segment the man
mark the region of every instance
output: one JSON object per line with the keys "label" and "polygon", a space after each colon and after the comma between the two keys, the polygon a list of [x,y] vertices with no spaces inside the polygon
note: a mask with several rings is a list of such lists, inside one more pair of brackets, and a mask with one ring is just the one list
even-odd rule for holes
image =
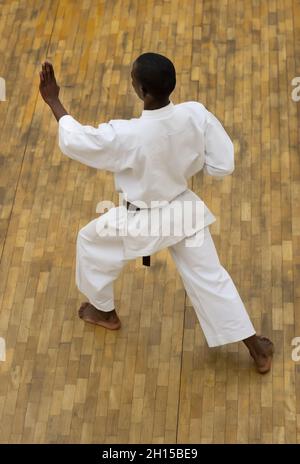
{"label": "man", "polygon": [[[84,321],[112,329],[119,329],[121,324],[114,306],[113,285],[125,263],[138,256],[149,255],[168,246],[179,271],[188,295],[193,305],[207,341],[210,347],[240,341],[244,342],[254,360],[258,372],[265,373],[270,370],[273,352],[273,343],[265,337],[257,335],[231,277],[221,265],[208,227],[216,219],[199,197],[186,187],[188,179],[202,169],[208,174],[219,177],[230,174],[234,169],[234,155],[232,142],[217,118],[198,102],[186,102],[175,105],[169,98],[176,85],[175,68],[169,59],[157,53],[144,53],[134,61],[131,73],[133,89],[145,105],[141,117],[128,120],[114,120],[99,124],[98,128],[82,125],[67,113],[59,99],[59,90],[52,65],[45,61],[40,72],[40,93],[52,110],[59,124],[59,145],[62,152],[71,158],[94,168],[108,170],[114,173],[117,190],[128,197],[127,207],[112,208],[106,213],[92,221],[79,231],[77,242],[76,281],[79,290],[86,295],[89,301],[81,305],[79,315]],[[158,233],[136,235],[133,231],[136,224],[145,229],[151,214],[155,211],[161,213],[163,220],[167,217],[175,201],[177,213],[186,203],[202,207],[202,214],[193,213],[194,227],[177,235],[170,232],[168,236]],[[121,236],[115,233],[103,234],[105,227],[114,232],[120,230],[124,221],[128,224],[127,235]],[[176,212],[172,225],[180,222]],[[153,207],[153,201],[158,201],[158,207]]]}

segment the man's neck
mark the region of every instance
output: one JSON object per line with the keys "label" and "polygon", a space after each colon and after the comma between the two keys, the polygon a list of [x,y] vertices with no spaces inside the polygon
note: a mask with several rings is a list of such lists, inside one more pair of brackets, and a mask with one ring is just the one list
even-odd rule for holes
{"label": "man's neck", "polygon": [[157,102],[145,103],[144,106],[144,110],[154,110],[159,109],[163,107],[168,105],[170,103],[169,98],[167,101],[161,102]]}

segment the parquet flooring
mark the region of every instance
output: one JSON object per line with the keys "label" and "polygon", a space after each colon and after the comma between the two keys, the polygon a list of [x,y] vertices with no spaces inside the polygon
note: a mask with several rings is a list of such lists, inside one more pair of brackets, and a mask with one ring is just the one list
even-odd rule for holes
{"label": "parquet flooring", "polygon": [[[300,74],[300,0],[294,0],[28,0],[0,0],[0,75],[6,80],[6,101],[0,101],[0,335],[7,341],[6,361],[0,363],[0,442],[10,443],[300,443],[300,363],[292,360],[292,339],[300,335],[300,201],[299,128],[300,102],[293,101],[291,80]],[[200,174],[191,179],[191,186],[206,202],[217,218],[211,229],[222,263],[233,277],[257,330],[272,338],[277,348],[272,372],[264,377],[257,375],[243,345],[235,344],[209,350],[168,251],[153,255],[151,268],[143,267],[140,259],[127,265],[116,285],[117,309],[123,324],[122,330],[114,332],[84,324],[76,315],[82,298],[75,286],[75,243],[78,230],[96,216],[96,205],[102,198],[117,201],[111,173],[94,170],[62,156],[57,144],[57,123],[38,93],[40,63],[46,59],[53,63],[61,90],[61,100],[71,114],[82,123],[96,125],[109,119],[138,117],[143,108],[131,87],[130,71],[133,60],[144,51],[155,51],[166,55],[174,62],[177,72],[177,87],[171,98],[174,103],[190,100],[200,101],[221,120],[234,141],[236,168],[232,176],[219,180]]]}

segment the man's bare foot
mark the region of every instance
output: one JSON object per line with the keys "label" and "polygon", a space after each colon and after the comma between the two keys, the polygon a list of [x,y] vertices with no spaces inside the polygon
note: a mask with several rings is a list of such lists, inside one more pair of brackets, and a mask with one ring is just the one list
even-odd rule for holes
{"label": "man's bare foot", "polygon": [[256,365],[256,368],[259,373],[264,374],[270,371],[271,367],[274,350],[274,345],[267,337],[255,335],[247,339],[243,340],[247,346],[249,350],[250,354],[253,358]]}
{"label": "man's bare foot", "polygon": [[115,330],[121,328],[121,323],[116,313],[115,309],[111,311],[107,312],[102,311],[97,309],[89,302],[84,302],[81,306],[78,312],[80,318],[86,322],[102,326],[108,329]]}

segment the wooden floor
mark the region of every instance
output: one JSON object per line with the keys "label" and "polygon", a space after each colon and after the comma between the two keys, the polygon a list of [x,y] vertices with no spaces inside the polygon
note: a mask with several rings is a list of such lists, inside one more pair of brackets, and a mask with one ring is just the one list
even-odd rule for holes
{"label": "wooden floor", "polygon": [[[300,363],[292,360],[292,338],[300,335],[300,202],[299,126],[300,104],[291,99],[293,78],[300,75],[300,0],[111,0],[0,0],[0,75],[6,79],[6,102],[0,102],[0,301],[1,307],[0,336],[6,339],[7,351],[6,362],[0,362],[0,442],[15,443],[300,443]],[[57,144],[57,123],[38,93],[40,63],[47,58],[54,64],[64,105],[72,115],[82,123],[96,125],[109,119],[138,117],[144,108],[131,89],[130,71],[133,60],[144,51],[155,51],[167,55],[176,65],[178,84],[171,101],[199,100],[219,117],[234,140],[236,151],[236,168],[234,174],[222,180],[200,175],[192,179],[191,186],[206,202],[217,218],[211,229],[222,263],[234,279],[258,332],[271,337],[277,347],[272,372],[264,377],[257,375],[243,343],[208,349],[194,311],[186,296],[170,255],[165,251],[153,256],[151,268],[144,268],[139,260],[128,264],[116,285],[117,309],[123,324],[122,330],[114,332],[84,324],[77,316],[77,308],[83,299],[74,283],[75,243],[78,230],[96,216],[96,204],[102,199],[117,200],[111,174],[94,170],[62,156]]]}

